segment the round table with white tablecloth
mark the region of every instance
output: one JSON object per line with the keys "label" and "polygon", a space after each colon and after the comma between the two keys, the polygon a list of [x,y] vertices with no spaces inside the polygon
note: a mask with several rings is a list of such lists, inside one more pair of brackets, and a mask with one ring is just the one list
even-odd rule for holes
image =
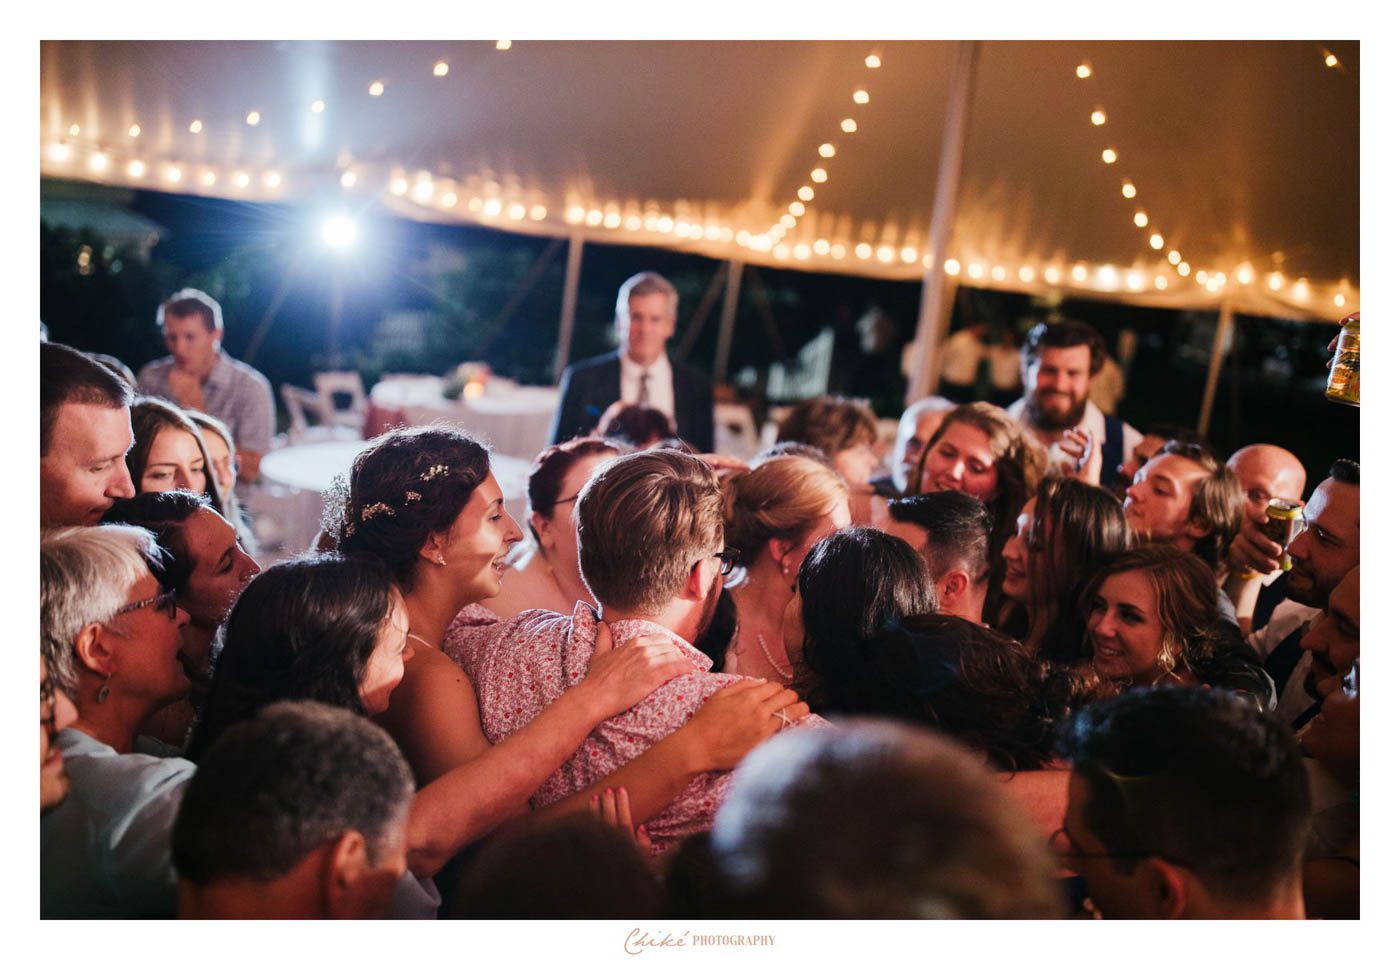
{"label": "round table with white tablecloth", "polygon": [[370,393],[371,412],[367,418],[374,432],[399,424],[417,426],[440,422],[450,423],[461,427],[502,453],[529,461],[548,443],[553,419],[559,400],[559,390],[553,387],[521,386],[500,378],[489,379],[480,395],[449,399],[443,396],[443,379],[436,377],[414,376],[392,376],[378,382]]}
{"label": "round table with white tablecloth", "polygon": [[[287,446],[268,452],[261,462],[261,482],[251,493],[248,504],[258,538],[264,545],[261,559],[266,561],[296,554],[310,546],[319,534],[323,508],[322,493],[338,475],[348,476],[355,459],[371,442],[363,440],[338,440]],[[526,506],[526,492],[530,461],[493,451],[491,458],[492,472],[502,490],[506,508],[516,520],[523,523]]]}

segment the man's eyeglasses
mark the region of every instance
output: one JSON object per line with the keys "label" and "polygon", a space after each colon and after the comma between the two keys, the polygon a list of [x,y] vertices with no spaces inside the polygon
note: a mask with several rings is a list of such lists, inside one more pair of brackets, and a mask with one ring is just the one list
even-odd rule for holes
{"label": "man's eyeglasses", "polygon": [[176,601],[176,591],[172,589],[157,594],[149,598],[124,605],[116,610],[114,615],[119,615],[135,611],[151,605],[156,605],[158,611],[164,613],[172,621],[176,619],[178,614],[178,607]]}
{"label": "man's eyeglasses", "polygon": [[1156,852],[1116,851],[1090,852],[1084,850],[1063,825],[1050,836],[1051,849],[1067,869],[1074,870],[1074,864],[1078,861],[1098,859],[1111,859],[1138,860],[1150,857],[1185,866],[1191,865],[1175,857]]}
{"label": "man's eyeglasses", "polygon": [[733,570],[740,556],[739,551],[735,548],[727,548],[722,551],[711,556],[721,559],[721,568],[720,572],[722,576],[728,576]]}

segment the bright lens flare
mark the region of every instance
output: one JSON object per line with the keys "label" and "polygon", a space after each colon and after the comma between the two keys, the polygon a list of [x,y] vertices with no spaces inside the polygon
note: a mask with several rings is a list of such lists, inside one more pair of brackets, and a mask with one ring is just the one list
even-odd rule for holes
{"label": "bright lens flare", "polygon": [[327,218],[323,223],[321,229],[321,236],[324,243],[332,249],[342,251],[347,250],[353,246],[357,238],[357,227],[354,221],[348,216],[344,214],[336,214]]}

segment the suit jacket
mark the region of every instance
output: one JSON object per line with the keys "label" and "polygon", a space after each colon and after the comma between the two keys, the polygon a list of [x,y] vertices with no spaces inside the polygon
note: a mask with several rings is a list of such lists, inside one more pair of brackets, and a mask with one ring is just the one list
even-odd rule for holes
{"label": "suit jacket", "polygon": [[[614,352],[575,363],[566,369],[561,382],[561,400],[555,416],[550,443],[558,443],[589,432],[598,422],[605,410],[620,398],[621,367],[619,354]],[[714,412],[713,389],[709,376],[671,359],[677,431],[680,437],[702,452],[712,452],[714,443]]]}

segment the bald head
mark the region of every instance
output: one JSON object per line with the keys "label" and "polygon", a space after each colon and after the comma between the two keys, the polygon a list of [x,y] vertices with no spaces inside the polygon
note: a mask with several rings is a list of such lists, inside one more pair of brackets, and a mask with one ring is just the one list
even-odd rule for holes
{"label": "bald head", "polygon": [[1305,469],[1296,456],[1284,448],[1269,444],[1251,444],[1237,450],[1227,461],[1227,467],[1234,473],[1245,493],[1244,516],[1256,523],[1263,523],[1269,500],[1275,498],[1301,500],[1306,483]]}

